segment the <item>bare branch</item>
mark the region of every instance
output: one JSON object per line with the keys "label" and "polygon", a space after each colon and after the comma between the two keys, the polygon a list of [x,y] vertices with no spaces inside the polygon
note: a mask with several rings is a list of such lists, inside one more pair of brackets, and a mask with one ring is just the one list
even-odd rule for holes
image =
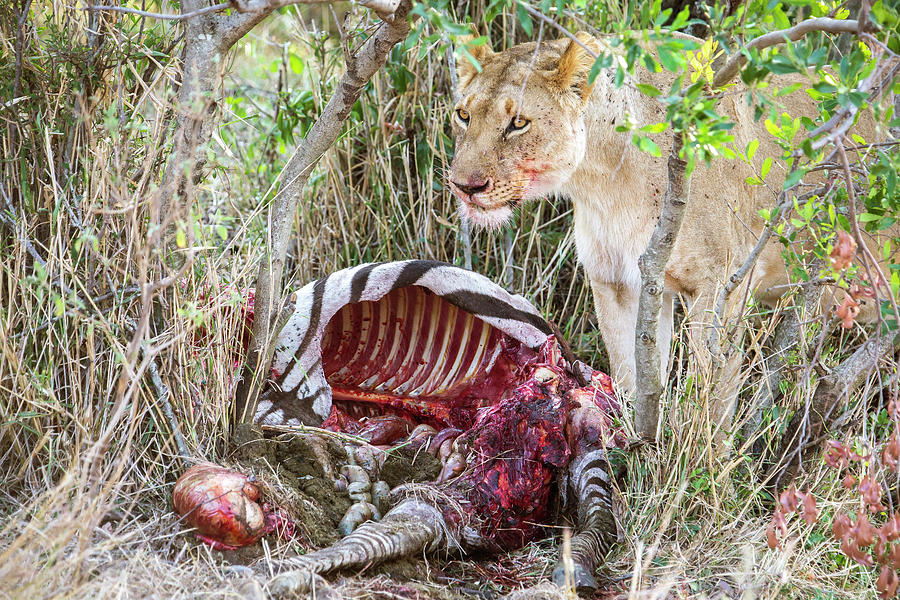
{"label": "bare branch", "polygon": [[[131,14],[159,20],[174,21],[186,20],[232,8],[241,13],[263,13],[268,14],[280,7],[298,4],[333,4],[340,0],[232,0],[201,8],[180,14],[155,13],[127,7],[107,5],[96,5],[85,7],[80,7],[79,10],[93,10]],[[385,20],[390,20],[400,0],[357,0],[360,5],[373,11]]]}
{"label": "bare branch", "polygon": [[[724,324],[724,314],[728,299],[748,275],[755,265],[770,239],[774,229],[774,222],[770,220],[766,225],[756,244],[740,267],[732,274],[720,291],[715,304],[713,317],[714,321],[707,343],[714,357],[721,357],[721,339],[720,332]],[[794,199],[788,194],[796,188],[791,188],[780,193],[771,213],[778,216],[778,222],[783,221],[788,215]],[[827,188],[823,187],[805,193],[797,197],[797,201],[804,201],[826,192]]]}
{"label": "bare branch", "polygon": [[651,440],[656,439],[659,414],[659,401],[664,392],[660,358],[662,354],[658,340],[658,327],[661,310],[666,266],[682,223],[691,184],[686,176],[686,162],[679,157],[683,144],[682,135],[675,135],[668,161],[668,180],[662,212],[646,249],[639,259],[639,266],[641,274],[641,287],[635,335],[636,394],[635,407],[635,429],[644,437]]}
{"label": "bare branch", "polygon": [[[781,320],[775,328],[773,346],[770,353],[764,359],[762,380],[747,407],[749,414],[743,428],[744,438],[752,444],[752,452],[758,456],[762,456],[766,447],[762,439],[754,439],[759,431],[762,420],[762,412],[772,407],[781,394],[781,384],[790,372],[789,361],[789,353],[802,341],[804,319],[818,310],[824,280],[815,278],[801,286],[793,305],[786,308]],[[821,261],[817,259],[810,268],[817,271],[821,266]],[[828,329],[824,326],[823,332]]]}
{"label": "bare branch", "polygon": [[[824,17],[806,20],[787,29],[772,32],[759,36],[744,45],[744,50],[757,49],[762,49],[789,41],[797,41],[809,33],[819,31],[831,33],[857,33],[859,29],[859,23],[855,20],[841,20]],[[712,83],[712,88],[718,88],[730,83],[747,61],[747,57],[743,51],[737,51],[716,74]]]}
{"label": "bare branch", "polygon": [[[873,254],[865,242],[860,229],[856,211],[856,198],[849,163],[843,145],[840,141],[836,146],[842,163],[846,191],[848,195],[848,204],[850,215],[850,221],[857,247],[861,249],[864,259],[863,264],[874,295],[875,304],[880,304],[880,299],[878,293],[879,288],[885,285],[888,280]],[[893,293],[888,289],[888,298],[892,307],[895,322],[900,324],[900,313]],[[873,268],[877,273],[877,277],[873,276]]]}
{"label": "bare branch", "polygon": [[[808,139],[813,139],[828,130],[828,135],[813,142],[812,147],[815,151],[828,144],[833,143],[841,139],[853,124],[860,107],[853,103],[842,107],[825,123],[808,134]],[[859,84],[857,91],[864,92],[870,92],[867,102],[871,103],[878,99],[885,90],[890,88],[896,75],[900,70],[900,61],[887,61],[874,70],[868,77]]]}
{"label": "bare branch", "polygon": [[169,400],[169,390],[161,378],[155,358],[149,356],[148,369],[150,374],[151,380],[157,394],[157,400],[165,417],[168,422],[178,453],[184,459],[192,458],[192,455],[188,449],[186,442],[181,432],[171,404]]}
{"label": "bare branch", "polygon": [[218,4],[181,14],[172,14],[154,13],[132,8],[106,5],[97,5],[79,8],[79,10],[96,10],[108,12],[116,12],[137,15],[158,20],[179,21],[193,18],[207,14],[224,10],[232,5],[227,2]]}

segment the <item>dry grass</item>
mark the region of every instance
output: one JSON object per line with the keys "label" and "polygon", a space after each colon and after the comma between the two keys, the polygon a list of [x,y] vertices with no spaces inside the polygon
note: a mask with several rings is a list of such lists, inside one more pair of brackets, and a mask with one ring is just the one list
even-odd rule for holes
{"label": "dry grass", "polygon": [[[193,193],[191,205],[172,208],[198,254],[184,275],[145,298],[139,290],[170,275],[185,253],[166,254],[148,225],[171,133],[169,102],[178,73],[177,27],[116,17],[100,23],[56,0],[38,0],[20,31],[16,6],[0,5],[0,84],[3,112],[0,248],[0,525],[0,596],[15,598],[254,598],[247,571],[224,566],[222,556],[198,545],[181,531],[169,507],[170,485],[185,466],[174,445],[172,428],[180,430],[195,455],[220,460],[234,373],[235,323],[223,318],[253,281],[263,236],[266,191],[285,160],[273,117],[310,92],[309,115],[317,114],[340,67],[339,53],[307,41],[331,14],[290,11],[266,23],[236,52],[225,95],[244,99],[246,116],[223,104],[224,128],[209,149],[211,173]],[[763,533],[769,518],[767,496],[752,477],[753,467],[739,451],[721,460],[710,451],[703,407],[704,384],[685,353],[670,403],[664,443],[622,457],[631,476],[623,486],[623,541],[609,559],[610,590],[636,598],[871,598],[873,574],[842,560],[824,526],[797,526],[784,551],[766,551]],[[376,77],[348,131],[318,167],[298,215],[289,271],[290,286],[361,261],[420,257],[461,263],[464,253],[453,203],[441,184],[450,149],[445,117],[450,100],[444,55],[432,51],[419,61],[415,49]],[[554,199],[523,210],[509,232],[473,234],[473,266],[526,296],[559,323],[582,357],[600,364],[588,289],[576,268],[568,202]],[[553,543],[545,540],[510,556],[476,562],[432,560],[411,585],[380,576],[342,579],[337,589],[352,598],[477,597],[467,589],[506,592],[546,579],[554,560]],[[818,492],[825,512],[853,503],[828,472],[813,464],[803,483]],[[270,541],[252,568],[265,576],[290,544]],[[492,26],[495,39],[515,40],[512,16],[504,15]],[[159,371],[176,418],[169,422],[150,372]],[[791,391],[789,408],[800,406],[809,385]],[[303,74],[290,70],[290,51],[305,59]],[[762,433],[770,440],[786,422],[782,415]],[[394,92],[399,76],[408,81],[405,95]],[[861,401],[851,420],[866,421]],[[468,11],[482,15],[485,5],[473,2]],[[746,366],[756,378],[759,365]]]}

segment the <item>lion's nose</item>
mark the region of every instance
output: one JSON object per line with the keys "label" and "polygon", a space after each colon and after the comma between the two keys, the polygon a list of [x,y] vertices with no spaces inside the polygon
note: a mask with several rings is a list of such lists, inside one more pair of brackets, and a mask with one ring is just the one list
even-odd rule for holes
{"label": "lion's nose", "polygon": [[463,183],[453,182],[454,185],[463,192],[468,195],[472,195],[489,191],[492,187],[492,180],[490,178],[480,181],[470,181],[464,184]]}

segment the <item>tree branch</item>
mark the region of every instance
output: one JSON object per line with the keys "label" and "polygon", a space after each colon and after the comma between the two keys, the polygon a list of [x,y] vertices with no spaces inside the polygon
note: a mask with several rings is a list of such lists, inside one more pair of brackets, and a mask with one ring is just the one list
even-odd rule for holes
{"label": "tree branch", "polygon": [[668,160],[668,180],[662,212],[646,249],[639,259],[641,282],[635,339],[636,390],[635,411],[635,427],[638,433],[647,439],[654,440],[657,435],[659,415],[659,401],[664,391],[662,383],[661,358],[662,353],[658,341],[658,327],[661,311],[666,266],[682,223],[691,184],[686,176],[686,162],[679,157],[683,146],[683,137],[676,133]]}
{"label": "tree branch", "polygon": [[[93,10],[131,14],[159,20],[176,21],[186,20],[232,8],[241,13],[256,13],[265,16],[277,9],[286,6],[300,4],[333,4],[341,0],[229,0],[229,1],[176,14],[157,13],[126,7],[107,5],[96,5],[80,8],[80,10]],[[390,20],[399,0],[358,0],[359,4],[374,11],[383,19]],[[183,9],[188,7],[183,3]]]}
{"label": "tree branch", "polygon": [[724,66],[716,73],[712,83],[712,88],[716,89],[731,82],[748,60],[745,52],[755,48],[760,50],[789,41],[797,41],[809,33],[819,31],[831,33],[858,33],[860,23],[856,20],[841,20],[822,17],[807,20],[787,29],[767,33],[756,38],[745,44],[743,48],[728,59]]}
{"label": "tree branch", "polygon": [[178,21],[185,20],[201,16],[209,13],[222,11],[232,6],[227,2],[222,3],[179,14],[174,14],[154,13],[137,9],[126,7],[103,5],[97,5],[79,8],[82,10],[95,10],[109,12],[116,12],[136,15],[159,20]]}
{"label": "tree branch", "polygon": [[273,342],[278,333],[274,318],[282,304],[282,282],[285,262],[293,220],[304,186],[313,168],[339,135],[354,104],[358,99],[364,86],[385,63],[392,48],[407,37],[410,29],[407,17],[412,5],[411,0],[402,0],[391,22],[385,22],[364,44],[347,68],[333,95],[317,120],[280,175],[282,186],[272,202],[269,215],[269,252],[261,264],[256,286],[254,323],[251,347],[235,399],[236,423],[250,422],[254,418],[261,384],[272,358],[274,350]]}

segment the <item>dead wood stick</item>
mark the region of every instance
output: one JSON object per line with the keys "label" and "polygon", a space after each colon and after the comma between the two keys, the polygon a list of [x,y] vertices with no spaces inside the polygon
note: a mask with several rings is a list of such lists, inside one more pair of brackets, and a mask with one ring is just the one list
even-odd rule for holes
{"label": "dead wood stick", "polygon": [[[682,143],[677,132],[669,160],[667,190],[663,209],[647,249],[639,260],[642,281],[637,318],[635,351],[636,387],[635,414],[635,429],[645,438],[656,439],[659,414],[659,403],[663,390],[660,368],[661,354],[658,345],[658,325],[661,308],[666,263],[675,244],[689,193],[689,182],[685,176],[685,166],[683,162],[679,170],[677,163]],[[814,31],[837,33],[861,33],[860,21],[854,20],[838,20],[830,18],[817,18],[803,21],[792,27],[762,35],[745,44],[741,50],[732,56],[713,78],[712,87],[718,88],[731,82],[748,60],[745,54],[751,48],[761,49],[789,41],[795,41]]]}

